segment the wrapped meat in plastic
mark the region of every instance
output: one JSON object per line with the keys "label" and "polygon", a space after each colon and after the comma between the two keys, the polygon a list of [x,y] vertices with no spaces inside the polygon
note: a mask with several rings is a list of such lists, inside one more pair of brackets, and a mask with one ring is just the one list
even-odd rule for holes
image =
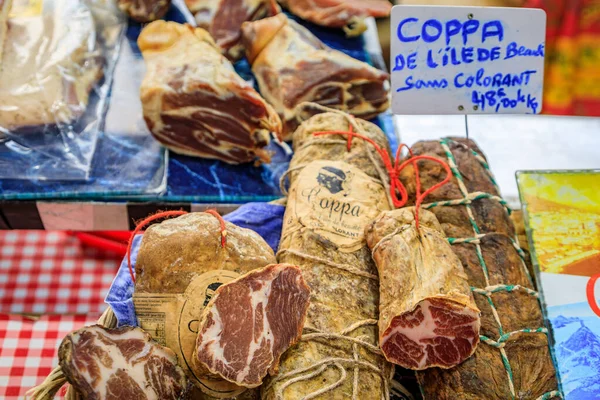
{"label": "wrapped meat in plastic", "polygon": [[237,60],[244,55],[244,49],[241,40],[241,27],[244,22],[258,20],[267,17],[273,16],[279,13],[280,9],[275,0],[184,0],[187,6],[194,16],[199,27],[208,31],[212,36],[215,42],[225,56],[232,60]]}
{"label": "wrapped meat in plastic", "polygon": [[[16,16],[8,19],[8,29],[4,43],[0,76],[0,127],[9,130],[24,127],[51,124],[69,123],[85,112],[90,92],[95,84],[103,75],[103,61],[96,47],[96,31],[94,18],[89,8],[82,1],[64,0],[43,4],[46,8],[40,7],[40,13],[35,15]],[[2,34],[2,19],[8,12],[6,6],[9,2],[0,3],[0,38]]]}
{"label": "wrapped meat in plastic", "polygon": [[221,53],[210,36],[205,30],[173,22],[155,21],[144,28],[138,39],[138,44],[142,52],[147,69],[140,91],[144,117],[149,129],[155,138],[171,150],[181,154],[221,160],[231,164],[248,163],[256,160],[270,162],[270,154],[263,148],[270,143],[272,133],[279,137],[281,130],[281,121],[271,106],[245,81],[235,71],[232,65]]}
{"label": "wrapped meat in plastic", "polygon": [[280,357],[287,349],[298,341],[302,333],[310,296],[310,291],[303,278],[300,270],[297,266],[279,264],[252,271],[233,281],[220,286],[203,312],[199,325],[199,332],[194,357],[211,372],[241,386],[258,387],[267,373],[273,375],[277,373]]}
{"label": "wrapped meat in plastic", "polygon": [[345,32],[350,36],[356,36],[366,30],[366,25],[363,20],[367,17],[385,17],[390,16],[392,5],[388,0],[279,0],[279,2],[296,15],[315,24],[330,27],[344,28]]}
{"label": "wrapped meat in plastic", "polygon": [[299,343],[287,351],[282,357],[278,375],[269,379],[263,386],[263,399],[297,399],[310,398],[333,399],[388,399],[392,367],[381,354],[378,344],[377,325],[379,297],[379,283],[376,269],[364,236],[364,228],[381,212],[390,209],[386,189],[387,175],[380,173],[384,168],[383,162],[364,139],[354,138],[349,150],[347,136],[332,134],[324,138],[313,133],[325,131],[350,131],[350,123],[355,124],[354,131],[388,147],[384,133],[373,124],[360,120],[353,121],[349,115],[340,112],[319,114],[305,121],[294,134],[294,155],[289,170],[290,186],[278,259],[282,262],[299,266],[312,294],[303,335]]}
{"label": "wrapped meat in plastic", "polygon": [[388,74],[338,51],[329,48],[309,31],[295,22],[290,20],[283,14],[258,21],[244,23],[242,29],[247,55],[259,85],[261,93],[280,115],[284,124],[285,138],[289,140],[297,125],[296,106],[303,102],[314,102],[332,108],[344,111],[364,119],[371,119],[389,107],[388,95],[389,85]]}
{"label": "wrapped meat in plastic", "polygon": [[119,8],[135,21],[142,22],[150,22],[161,18],[166,14],[169,9],[171,4],[171,0],[118,0],[118,4]]}
{"label": "wrapped meat in plastic", "polygon": [[171,350],[153,341],[148,333],[139,328],[127,327],[108,329],[96,324],[71,333],[62,341],[58,352],[60,366],[67,380],[85,399],[92,400],[130,399],[143,400],[179,400],[186,389],[187,380],[184,373],[177,363],[177,357]]}
{"label": "wrapped meat in plastic", "polygon": [[419,225],[417,229],[414,206],[383,213],[366,228],[366,237],[379,271],[380,285],[379,326],[379,344],[388,361],[406,368],[420,370],[432,367],[451,368],[459,364],[473,354],[479,342],[479,330],[480,326],[479,311],[475,303],[461,262],[453,252],[436,218],[430,211],[419,210]]}
{"label": "wrapped meat in plastic", "polygon": [[256,390],[244,388],[224,380],[195,361],[194,353],[199,330],[199,320],[204,309],[215,295],[219,287],[238,278],[244,273],[276,263],[273,249],[255,232],[224,221],[209,213],[190,213],[185,215],[150,226],[144,234],[135,265],[135,290],[133,298],[137,318],[141,327],[151,333],[154,338],[175,351],[188,378],[195,386],[196,391],[202,391],[201,398],[254,398]]}
{"label": "wrapped meat in plastic", "polygon": [[[417,376],[425,398],[443,400],[466,399],[551,399],[560,398],[555,370],[549,348],[549,339],[539,301],[539,295],[529,274],[523,253],[520,248],[506,204],[502,198],[484,155],[474,142],[464,138],[417,142],[412,148],[414,155],[425,155],[444,160],[452,169],[453,176],[450,182],[429,194],[428,201],[423,207],[435,214],[455,253],[461,261],[476,303],[481,312],[481,341],[473,356],[454,368],[449,369],[433,368],[418,372]],[[418,169],[423,191],[437,183],[443,171],[437,164],[423,164]],[[408,165],[400,176],[406,187],[411,202],[416,198],[415,171],[412,165]]]}

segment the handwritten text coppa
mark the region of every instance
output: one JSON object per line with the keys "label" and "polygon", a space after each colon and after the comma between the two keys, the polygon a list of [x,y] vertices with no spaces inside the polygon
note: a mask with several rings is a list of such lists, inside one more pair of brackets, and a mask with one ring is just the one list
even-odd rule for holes
{"label": "handwritten text coppa", "polygon": [[[537,100],[533,98],[522,101],[531,77],[538,73],[536,69],[525,68],[515,73],[514,67],[511,72],[502,73],[494,64],[508,60],[518,65],[524,57],[544,57],[545,50],[543,42],[531,48],[524,46],[513,40],[506,40],[508,27],[499,20],[489,20],[481,21],[470,16],[464,20],[454,19],[445,20],[408,17],[401,19],[396,28],[397,39],[411,50],[405,53],[395,54],[392,65],[393,72],[403,71],[403,80],[396,90],[398,92],[413,90],[472,89],[473,103],[483,110],[492,102],[495,109],[516,107],[521,102],[535,114],[538,110]],[[501,101],[503,97],[512,95],[498,88],[508,88],[517,87],[522,89],[514,99]],[[453,72],[447,73],[442,72],[451,67]],[[507,35],[513,39],[515,35]],[[487,68],[494,72],[486,72]],[[500,100],[494,102],[494,97]]]}

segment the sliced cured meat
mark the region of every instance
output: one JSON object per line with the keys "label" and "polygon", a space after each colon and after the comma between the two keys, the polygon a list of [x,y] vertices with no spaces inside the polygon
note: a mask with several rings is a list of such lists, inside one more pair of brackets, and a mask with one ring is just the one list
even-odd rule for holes
{"label": "sliced cured meat", "polygon": [[295,22],[290,20],[283,14],[257,21],[244,23],[242,29],[247,55],[259,85],[261,93],[280,115],[283,121],[286,140],[290,138],[298,124],[296,120],[296,106],[303,102],[315,102],[325,106],[342,110],[365,119],[371,118],[388,109],[388,74],[369,65],[328,47],[309,31]]}
{"label": "sliced cured meat", "polygon": [[186,5],[194,16],[199,27],[205,29],[211,34],[222,53],[232,60],[237,60],[243,56],[244,50],[241,40],[241,27],[244,22],[258,20],[267,17],[273,16],[281,11],[275,0],[186,0]]}
{"label": "sliced cured meat", "polygon": [[147,22],[162,18],[167,12],[171,4],[171,0],[118,0],[118,7],[131,18],[139,22]]}
{"label": "sliced cured meat", "polygon": [[379,272],[380,282],[380,311],[379,328],[380,346],[387,360],[403,367],[420,371],[432,367],[451,368],[461,363],[473,354],[479,342],[480,318],[478,309],[472,296],[465,272],[459,259],[453,252],[435,215],[425,210],[420,210],[419,229],[415,224],[415,207],[383,212],[366,230],[366,236]]}
{"label": "sliced cured meat", "polygon": [[281,122],[277,114],[254,89],[235,72],[232,65],[219,51],[211,37],[205,30],[173,22],[155,21],[144,28],[139,37],[138,43],[146,63],[147,71],[141,86],[141,98],[145,120],[154,137],[171,150],[181,154],[221,160],[231,164],[239,164],[259,160],[269,162],[271,157],[263,148],[270,143],[272,133],[279,136],[281,132]]}
{"label": "sliced cured meat", "polygon": [[361,34],[366,28],[362,20],[367,17],[371,16],[376,17],[386,17],[390,15],[392,4],[387,0],[280,0],[278,1],[296,15],[315,24],[331,27],[346,27],[346,32],[352,35]]}
{"label": "sliced cured meat", "polygon": [[186,387],[186,378],[184,373],[177,365],[177,358],[171,350],[152,341],[150,335],[139,328],[129,327],[109,329],[96,325],[83,328],[66,336],[59,348],[59,360],[60,366],[69,383],[87,400],[122,400],[126,399],[145,400],[175,400],[181,397]]}
{"label": "sliced cured meat", "polygon": [[254,271],[220,287],[203,313],[200,323],[196,349],[196,359],[211,372],[241,386],[258,387],[268,372],[272,375],[277,373],[280,356],[292,345],[300,339],[309,304],[310,292],[298,267],[284,264],[268,266],[262,269]]}

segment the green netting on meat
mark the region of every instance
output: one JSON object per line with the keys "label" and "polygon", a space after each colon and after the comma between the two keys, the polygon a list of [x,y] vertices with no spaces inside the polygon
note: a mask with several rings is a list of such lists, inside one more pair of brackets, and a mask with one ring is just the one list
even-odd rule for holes
{"label": "green netting on meat", "polygon": [[[454,142],[450,139],[441,139],[440,143],[446,155],[448,163],[461,191],[463,198],[453,200],[429,203],[421,207],[429,209],[439,206],[465,206],[473,232],[472,237],[462,238],[448,238],[449,244],[469,243],[474,245],[478,260],[483,272],[486,283],[486,288],[471,287],[472,292],[485,297],[491,308],[493,316],[498,327],[499,337],[493,338],[482,335],[480,337],[481,342],[498,349],[508,378],[509,387],[513,398],[518,398],[515,388],[512,368],[504,348],[505,344],[510,337],[519,333],[543,333],[548,335],[548,330],[544,326],[528,328],[510,332],[505,332],[496,307],[492,298],[492,294],[502,292],[512,293],[519,291],[534,297],[539,300],[539,292],[520,285],[490,285],[488,270],[481,249],[481,240],[487,235],[482,232],[476,221],[471,207],[473,202],[483,199],[488,199],[499,202],[510,216],[511,211],[506,202],[500,197],[486,193],[480,192],[469,193],[465,184],[463,176],[460,172],[454,156],[451,151],[449,144]],[[531,287],[535,287],[525,261],[525,254],[520,247],[517,235],[510,239],[521,259],[521,265],[525,274],[531,283]],[[491,181],[500,194],[499,188],[484,157],[472,149],[469,149],[488,174]],[[537,400],[544,400],[563,397],[559,390],[554,390],[541,395]]]}

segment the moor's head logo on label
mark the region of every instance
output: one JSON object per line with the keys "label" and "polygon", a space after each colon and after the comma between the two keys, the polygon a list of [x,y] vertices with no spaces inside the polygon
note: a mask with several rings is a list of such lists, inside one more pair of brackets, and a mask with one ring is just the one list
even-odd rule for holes
{"label": "moor's head logo on label", "polygon": [[321,187],[325,188],[332,194],[340,194],[347,196],[350,192],[348,183],[351,179],[352,175],[350,172],[345,172],[337,168],[329,166],[325,166],[318,171],[317,181]]}
{"label": "moor's head logo on label", "polygon": [[205,292],[205,299],[202,307],[206,307],[214,295],[216,290],[224,283],[219,282],[215,282],[208,285]]}

